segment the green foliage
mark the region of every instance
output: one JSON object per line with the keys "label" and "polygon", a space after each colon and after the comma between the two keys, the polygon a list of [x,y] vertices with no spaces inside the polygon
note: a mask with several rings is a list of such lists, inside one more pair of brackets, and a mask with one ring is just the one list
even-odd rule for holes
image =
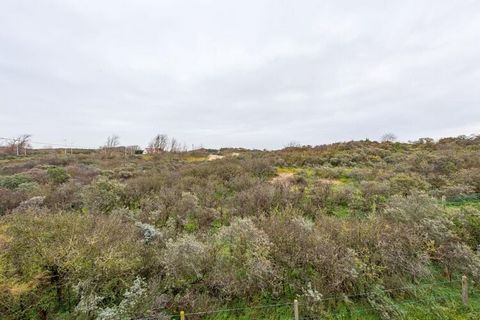
{"label": "green foliage", "polygon": [[104,297],[98,296],[91,292],[86,295],[83,293],[80,300],[75,309],[75,313],[79,316],[87,316],[96,315],[96,320],[128,320],[140,315],[139,310],[145,311],[141,305],[144,302],[147,291],[146,284],[141,278],[137,277],[133,282],[133,284],[123,294],[123,298],[119,304],[109,307],[101,307],[100,305]]}
{"label": "green foliage", "polygon": [[60,167],[49,167],[47,170],[47,175],[50,182],[56,184],[60,184],[64,183],[68,181],[70,177],[69,175],[64,168]]}
{"label": "green foliage", "polygon": [[195,236],[191,235],[185,235],[175,241],[169,240],[166,245],[166,249],[162,258],[162,261],[166,271],[166,279],[167,285],[173,288],[184,289],[188,288],[192,284],[202,279],[205,275],[209,259],[209,249],[207,245],[197,240]]}
{"label": "green foliage", "polygon": [[480,210],[474,207],[468,206],[466,207],[462,207],[461,209],[453,211],[452,220],[455,225],[455,233],[461,237],[472,249],[476,249],[480,242]]}
{"label": "green foliage", "polygon": [[215,238],[214,243],[214,249],[216,253],[213,267],[213,271],[209,281],[214,287],[218,288],[221,294],[227,297],[242,297],[248,294],[254,294],[266,289],[272,290],[275,283],[273,280],[275,273],[271,260],[270,251],[272,245],[267,236],[264,232],[256,227],[250,219],[245,218],[243,219],[235,219],[230,226],[226,226],[221,228]]}
{"label": "green foliage", "polygon": [[124,193],[124,185],[120,184],[120,183],[103,178],[101,178],[96,180],[90,185],[86,187],[83,193],[83,202],[85,203],[88,210],[93,213],[97,212],[100,213],[109,213],[116,208],[121,207],[121,200]]}
{"label": "green foliage", "polygon": [[[10,314],[14,318],[21,318],[21,313],[33,314],[53,313],[59,311],[66,306],[78,303],[79,296],[74,291],[74,286],[81,286],[82,292],[100,295],[104,303],[111,304],[120,299],[119,293],[126,289],[125,285],[129,279],[133,280],[144,267],[143,256],[143,243],[139,240],[134,226],[121,222],[118,218],[89,216],[76,214],[54,214],[45,216],[25,213],[10,216],[4,219],[0,225],[2,244],[3,249],[0,255],[0,293],[0,314]],[[40,294],[40,306],[37,298]],[[21,301],[21,305],[16,303]]]}
{"label": "green foliage", "polygon": [[29,183],[32,181],[30,177],[26,175],[22,174],[14,174],[16,175],[6,176],[0,177],[0,188],[4,188],[12,190],[19,188],[19,186],[25,183]]}

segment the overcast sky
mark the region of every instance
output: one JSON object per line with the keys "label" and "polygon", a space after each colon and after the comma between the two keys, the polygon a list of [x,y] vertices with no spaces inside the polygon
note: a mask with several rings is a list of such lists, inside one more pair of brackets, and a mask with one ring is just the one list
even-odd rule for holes
{"label": "overcast sky", "polygon": [[368,138],[377,140],[383,133],[393,132],[402,140],[480,133],[480,1],[405,1],[299,1],[158,0],[0,0],[0,136],[9,137],[29,132],[35,141],[58,143],[68,142],[80,146],[99,146],[111,134],[119,134],[121,143],[145,145],[155,133],[165,133],[187,143],[209,147],[234,146],[265,148],[279,148],[294,140],[307,145]]}

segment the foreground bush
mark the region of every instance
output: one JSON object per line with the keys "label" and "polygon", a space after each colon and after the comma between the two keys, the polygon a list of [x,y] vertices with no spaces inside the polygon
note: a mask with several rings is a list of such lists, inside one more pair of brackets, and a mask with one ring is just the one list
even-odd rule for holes
{"label": "foreground bush", "polygon": [[32,318],[42,318],[48,314],[53,314],[69,306],[75,306],[84,295],[94,294],[102,299],[99,303],[106,306],[118,303],[123,293],[138,275],[144,271],[143,242],[134,225],[123,223],[119,218],[73,214],[60,214],[40,215],[25,213],[18,213],[2,220],[0,226],[0,314],[9,314],[13,319]]}

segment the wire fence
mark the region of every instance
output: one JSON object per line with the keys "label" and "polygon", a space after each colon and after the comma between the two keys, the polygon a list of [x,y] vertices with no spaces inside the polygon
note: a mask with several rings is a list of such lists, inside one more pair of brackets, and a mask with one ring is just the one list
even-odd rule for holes
{"label": "wire fence", "polygon": [[[335,317],[338,319],[358,319],[354,316],[359,316],[367,312],[376,312],[375,307],[368,303],[360,307],[354,306],[350,300],[361,299],[367,297],[371,297],[380,293],[387,294],[409,290],[413,290],[412,297],[405,301],[395,301],[395,306],[407,306],[424,302],[431,303],[442,300],[446,300],[466,303],[464,295],[467,294],[466,300],[468,304],[468,283],[463,279],[460,283],[459,279],[452,280],[415,284],[393,288],[379,290],[347,295],[334,295],[323,297],[314,302],[316,304],[321,305],[327,302],[341,302],[350,301],[350,306],[343,310],[345,316]],[[236,313],[243,313],[254,310],[274,309],[284,307],[289,307],[291,311],[291,319],[300,320],[315,320],[323,318],[319,315],[306,311],[313,303],[299,297],[300,301],[282,302],[244,307],[229,308],[187,312],[180,312],[177,314],[163,314],[163,318],[156,316],[149,316],[142,318],[146,320],[162,319],[176,319],[181,320],[200,319],[221,314]],[[426,288],[434,289],[435,286],[448,285],[451,289],[453,285],[458,284],[458,289],[457,294],[440,295],[440,294],[426,298],[422,298],[417,295],[417,292]],[[298,306],[302,307],[303,315],[294,316],[299,313]],[[327,311],[335,313],[335,308]]]}

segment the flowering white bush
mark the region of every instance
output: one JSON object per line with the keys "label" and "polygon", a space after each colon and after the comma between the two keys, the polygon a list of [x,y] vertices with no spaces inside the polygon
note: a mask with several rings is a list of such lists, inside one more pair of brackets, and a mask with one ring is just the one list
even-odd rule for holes
{"label": "flowering white bush", "polygon": [[146,291],[146,283],[142,278],[137,277],[129,289],[127,289],[123,295],[123,300],[118,305],[109,307],[102,308],[99,306],[104,298],[93,293],[89,293],[81,296],[80,301],[75,308],[75,312],[89,316],[96,313],[96,320],[127,320],[132,319],[132,317],[143,298],[145,298]]}

